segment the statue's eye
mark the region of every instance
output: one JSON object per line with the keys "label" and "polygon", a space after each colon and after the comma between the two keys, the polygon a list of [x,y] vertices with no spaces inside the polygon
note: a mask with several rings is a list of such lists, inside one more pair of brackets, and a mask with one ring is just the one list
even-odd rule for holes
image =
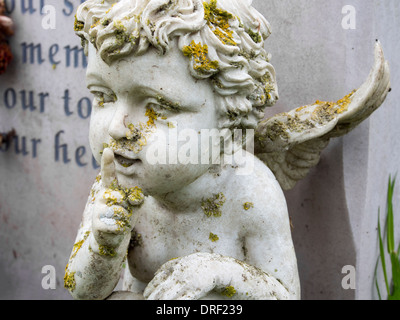
{"label": "statue's eye", "polygon": [[151,109],[158,113],[167,111],[168,109],[165,108],[161,105],[157,103],[148,103],[146,106],[147,109]]}
{"label": "statue's eye", "polygon": [[152,108],[156,111],[167,113],[179,113],[181,110],[181,108],[179,104],[175,104],[165,100],[163,101],[150,102],[147,106]]}
{"label": "statue's eye", "polygon": [[91,92],[94,96],[97,102],[100,107],[104,106],[104,104],[108,103],[112,103],[116,101],[117,99],[116,95],[112,92],[111,91],[109,92],[95,90],[91,90]]}

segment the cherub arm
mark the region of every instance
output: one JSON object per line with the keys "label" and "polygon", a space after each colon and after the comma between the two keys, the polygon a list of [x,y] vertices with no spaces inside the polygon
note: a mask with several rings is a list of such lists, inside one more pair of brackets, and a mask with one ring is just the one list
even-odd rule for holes
{"label": "cherub arm", "polygon": [[149,300],[178,300],[221,299],[225,297],[240,300],[286,300],[291,298],[288,289],[272,276],[258,268],[234,258],[213,253],[196,253],[184,257],[169,261],[160,268],[153,279],[144,291],[144,297]]}
{"label": "cherub arm", "polygon": [[101,168],[101,179],[95,183],[85,209],[82,224],[78,233],[77,239],[67,266],[64,281],[64,285],[75,299],[105,299],[112,293],[120,278],[123,263],[126,257],[131,235],[131,231],[137,219],[132,210],[134,206],[140,205],[143,200],[142,196],[135,198],[125,199],[121,192],[110,187],[114,180],[113,154],[111,150],[105,149],[103,154]]}
{"label": "cherub arm", "polygon": [[255,153],[274,173],[284,190],[288,190],[294,187],[296,183],[307,175],[311,168],[318,164],[322,150],[327,146],[331,138],[342,136],[349,132],[366,119],[382,104],[390,90],[390,75],[389,66],[384,57],[381,46],[378,41],[375,47],[375,63],[366,82],[357,90],[335,103],[318,101],[314,104],[302,107],[289,112],[277,115],[260,123],[256,131],[255,148]]}
{"label": "cherub arm", "polygon": [[[111,252],[101,248],[95,239],[90,223],[81,225],[75,244],[65,271],[64,281],[64,285],[70,292],[74,299],[85,300],[101,300],[107,298],[113,291],[119,280],[123,262],[126,256],[126,253],[130,238],[130,234],[124,237],[118,247]],[[93,208],[89,203],[85,210],[84,215],[92,216]]]}

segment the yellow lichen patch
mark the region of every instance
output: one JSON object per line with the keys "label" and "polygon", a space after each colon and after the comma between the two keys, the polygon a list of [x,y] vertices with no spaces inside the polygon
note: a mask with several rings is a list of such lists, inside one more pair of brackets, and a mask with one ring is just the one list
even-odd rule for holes
{"label": "yellow lichen patch", "polygon": [[155,130],[155,126],[142,123],[140,123],[136,126],[132,124],[128,124],[128,129],[126,133],[126,139],[115,140],[111,141],[109,147],[115,150],[122,149],[128,150],[133,152],[137,154],[142,150],[145,145],[147,145],[147,139]]}
{"label": "yellow lichen patch", "polygon": [[77,32],[82,31],[84,28],[84,22],[78,20],[76,14],[75,16],[74,27],[74,31]]}
{"label": "yellow lichen patch", "polygon": [[118,45],[120,46],[126,43],[130,42],[134,43],[136,39],[133,35],[128,33],[127,30],[127,29],[124,24],[120,21],[119,20],[115,20],[113,23],[115,39],[116,39]]}
{"label": "yellow lichen patch", "polygon": [[99,247],[99,254],[103,256],[108,256],[112,257],[116,255],[116,252],[114,248],[101,245]]}
{"label": "yellow lichen patch", "polygon": [[104,17],[101,21],[101,25],[104,27],[106,27],[111,24],[112,20],[108,18]]}
{"label": "yellow lichen patch", "polygon": [[271,92],[272,94],[276,89],[274,85],[274,82],[269,71],[260,78],[259,79],[263,86],[264,95],[262,95],[261,100],[264,102],[262,103],[266,103],[266,99],[271,100],[272,98]]}
{"label": "yellow lichen patch", "polygon": [[101,152],[100,150],[100,155],[102,155],[104,150],[104,149],[109,148],[109,145],[105,143],[103,143],[103,146]]}
{"label": "yellow lichen patch", "polygon": [[297,116],[299,115],[292,116],[286,113],[285,114],[281,114],[282,120],[275,119],[267,128],[266,137],[270,140],[274,141],[279,138],[285,141],[289,139],[290,135],[290,132],[300,132],[311,128],[315,126],[312,122],[308,120],[303,121]]}
{"label": "yellow lichen patch", "polygon": [[116,179],[114,179],[111,184],[108,188],[111,190],[116,191],[120,190],[119,183],[118,185],[118,180]]}
{"label": "yellow lichen patch", "polygon": [[304,109],[308,107],[309,106],[303,106],[298,108],[297,107],[296,112],[300,112],[304,110]]}
{"label": "yellow lichen patch", "polygon": [[168,261],[171,261],[179,259],[181,257],[175,257],[173,258],[172,258]]}
{"label": "yellow lichen patch", "polygon": [[74,291],[76,287],[75,272],[69,272],[68,269],[68,265],[67,265],[64,278],[64,287],[70,291]]}
{"label": "yellow lichen patch", "polygon": [[246,31],[246,32],[251,38],[255,43],[259,43],[262,42],[263,39],[260,33],[258,32],[254,32],[253,30],[249,29],[247,30]]}
{"label": "yellow lichen patch", "polygon": [[211,240],[212,242],[216,242],[220,239],[219,238],[216,234],[210,233],[209,236],[209,240]]}
{"label": "yellow lichen patch", "polygon": [[128,127],[128,129],[126,133],[126,139],[136,141],[140,138],[141,134],[139,129],[134,126],[133,124],[129,124]]}
{"label": "yellow lichen patch", "polygon": [[352,100],[352,97],[356,91],[357,90],[353,90],[352,92],[336,102],[336,110],[337,114],[340,114],[348,110],[348,107]]}
{"label": "yellow lichen patch", "polygon": [[95,28],[99,25],[101,20],[96,18],[94,20],[95,22],[91,25],[91,29]]}
{"label": "yellow lichen patch", "polygon": [[234,287],[233,286],[229,286],[225,288],[221,291],[221,295],[225,296],[229,298],[231,298],[237,293]]}
{"label": "yellow lichen patch", "polygon": [[118,198],[113,195],[111,190],[107,190],[103,195],[103,199],[106,200],[106,205],[110,207],[114,205],[118,204]]}
{"label": "yellow lichen patch", "polygon": [[108,14],[116,4],[117,3],[113,3],[109,9],[104,13],[107,14]]}
{"label": "yellow lichen patch", "polygon": [[76,255],[88,237],[90,233],[90,231],[87,231],[85,234],[83,239],[74,244],[71,257],[69,258],[72,259],[76,256]]}
{"label": "yellow lichen patch", "polygon": [[251,202],[245,202],[243,206],[244,210],[248,211],[249,210],[252,208],[254,208],[254,204]]}
{"label": "yellow lichen patch", "polygon": [[[98,174],[95,179],[95,181],[92,187],[90,192],[91,202],[94,203],[96,195],[98,194],[99,190],[97,187],[101,180],[101,174]],[[101,153],[102,155],[102,152]]]}
{"label": "yellow lichen patch", "polygon": [[210,198],[211,199],[202,200],[201,207],[202,208],[205,215],[209,217],[219,217],[223,214],[221,210],[226,200],[226,199],[223,193],[219,193]]}
{"label": "yellow lichen patch", "polygon": [[168,128],[172,129],[176,127],[175,126],[172,122],[167,122],[167,124]]}
{"label": "yellow lichen patch", "polygon": [[100,108],[104,108],[104,102],[105,104],[104,100],[104,96],[102,96],[98,98],[97,101],[97,106]]}
{"label": "yellow lichen patch", "polygon": [[149,119],[147,123],[148,126],[155,126],[155,122],[159,116],[159,114],[155,112],[152,108],[147,108],[145,115],[145,117],[146,115]]}
{"label": "yellow lichen patch", "polygon": [[230,28],[229,20],[233,19],[234,17],[232,14],[224,10],[217,8],[217,0],[211,0],[209,3],[203,2],[205,14],[204,18],[207,22],[208,25],[216,36],[226,45],[231,45],[235,46],[236,42],[233,39],[233,32]]}
{"label": "yellow lichen patch", "polygon": [[[342,114],[348,110],[348,107],[352,100],[352,97],[357,90],[353,90],[352,92],[341,99],[335,102],[317,100],[314,104],[315,107],[312,113],[312,120],[321,123],[332,120],[336,114],[337,115]],[[303,111],[307,108],[311,108],[311,104],[297,108],[295,111],[299,113]]]}
{"label": "yellow lichen patch", "polygon": [[320,101],[318,100],[314,103],[319,106],[313,111],[313,117],[321,122],[321,120],[327,120],[329,121],[333,119],[335,115],[341,114],[347,111],[348,107],[352,100],[352,97],[356,90],[353,90],[352,92],[336,102]]}
{"label": "yellow lichen patch", "polygon": [[127,214],[124,208],[120,206],[117,206],[113,208],[113,216],[117,223],[120,227],[124,227],[127,225],[129,225],[129,219],[131,216],[131,214]]}
{"label": "yellow lichen patch", "polygon": [[92,203],[94,203],[95,199],[96,199],[95,196],[97,192],[92,188],[90,192],[91,202]]}
{"label": "yellow lichen patch", "polygon": [[218,70],[219,65],[218,61],[212,61],[207,57],[208,51],[208,46],[200,43],[196,44],[197,43],[193,40],[189,46],[184,46],[183,51],[184,55],[188,57],[193,59],[194,63],[194,69],[200,73],[207,74]]}
{"label": "yellow lichen patch", "polygon": [[138,187],[133,187],[135,188],[131,188],[125,191],[128,200],[130,204],[137,204],[143,201],[144,197],[142,189]]}
{"label": "yellow lichen patch", "polygon": [[[278,138],[284,140],[288,140],[292,132],[300,133],[314,128],[320,125],[323,125],[331,121],[341,114],[347,111],[355,91],[355,90],[336,102],[330,102],[317,100],[313,105],[304,106],[296,109],[294,114],[284,113],[280,114],[278,119],[273,120],[268,126],[267,131],[265,136],[274,142]],[[307,114],[309,113],[306,118],[302,117]],[[308,110],[304,111],[307,107]]]}
{"label": "yellow lichen patch", "polygon": [[[142,191],[139,187],[127,188],[123,188],[119,186],[118,182],[115,178],[114,180],[107,190],[105,192],[103,197],[106,201],[106,204],[111,207],[116,205],[113,209],[113,218],[118,226],[120,230],[131,227],[131,218],[134,212],[134,208],[138,206],[143,202],[144,196]],[[120,199],[113,195],[112,192],[119,192],[120,196]]]}

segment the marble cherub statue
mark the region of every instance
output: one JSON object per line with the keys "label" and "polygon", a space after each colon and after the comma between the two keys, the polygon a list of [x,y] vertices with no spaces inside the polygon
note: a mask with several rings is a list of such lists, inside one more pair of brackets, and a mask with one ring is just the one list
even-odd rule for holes
{"label": "marble cherub statue", "polygon": [[[262,15],[251,6],[250,0],[88,0],[79,7],[75,22],[75,31],[81,38],[88,59],[87,84],[94,97],[94,106],[90,126],[90,143],[94,156],[101,164],[101,171],[92,188],[73,250],[66,269],[65,284],[75,299],[300,299],[300,286],[286,203],[282,189],[290,189],[318,163],[320,153],[331,138],[345,134],[366,118],[381,105],[390,87],[388,66],[378,42],[374,67],[364,86],[335,103],[320,102],[263,120],[265,108],[273,105],[278,99],[275,71],[263,46],[270,33],[269,24]],[[125,265],[123,292],[113,292]]]}

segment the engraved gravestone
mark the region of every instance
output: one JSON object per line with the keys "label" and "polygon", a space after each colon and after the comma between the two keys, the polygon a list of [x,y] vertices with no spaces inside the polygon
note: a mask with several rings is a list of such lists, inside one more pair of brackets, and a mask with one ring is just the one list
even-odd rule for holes
{"label": "engraved gravestone", "polygon": [[0,195],[1,217],[0,235],[1,239],[0,261],[1,287],[0,297],[37,297],[64,296],[64,289],[57,278],[56,293],[43,290],[40,285],[42,277],[46,275],[41,273],[42,266],[53,265],[58,277],[64,273],[65,263],[63,243],[65,239],[74,238],[73,230],[79,221],[75,217],[87,195],[87,184],[95,176],[98,166],[92,157],[87,138],[88,123],[92,108],[91,99],[86,88],[84,78],[87,61],[79,42],[72,31],[76,7],[83,1],[37,0],[33,1],[7,0],[6,4],[9,16],[15,21],[15,35],[9,39],[14,59],[0,79],[0,132],[5,135],[14,129],[15,133],[3,141],[0,150],[0,163],[2,178]]}

